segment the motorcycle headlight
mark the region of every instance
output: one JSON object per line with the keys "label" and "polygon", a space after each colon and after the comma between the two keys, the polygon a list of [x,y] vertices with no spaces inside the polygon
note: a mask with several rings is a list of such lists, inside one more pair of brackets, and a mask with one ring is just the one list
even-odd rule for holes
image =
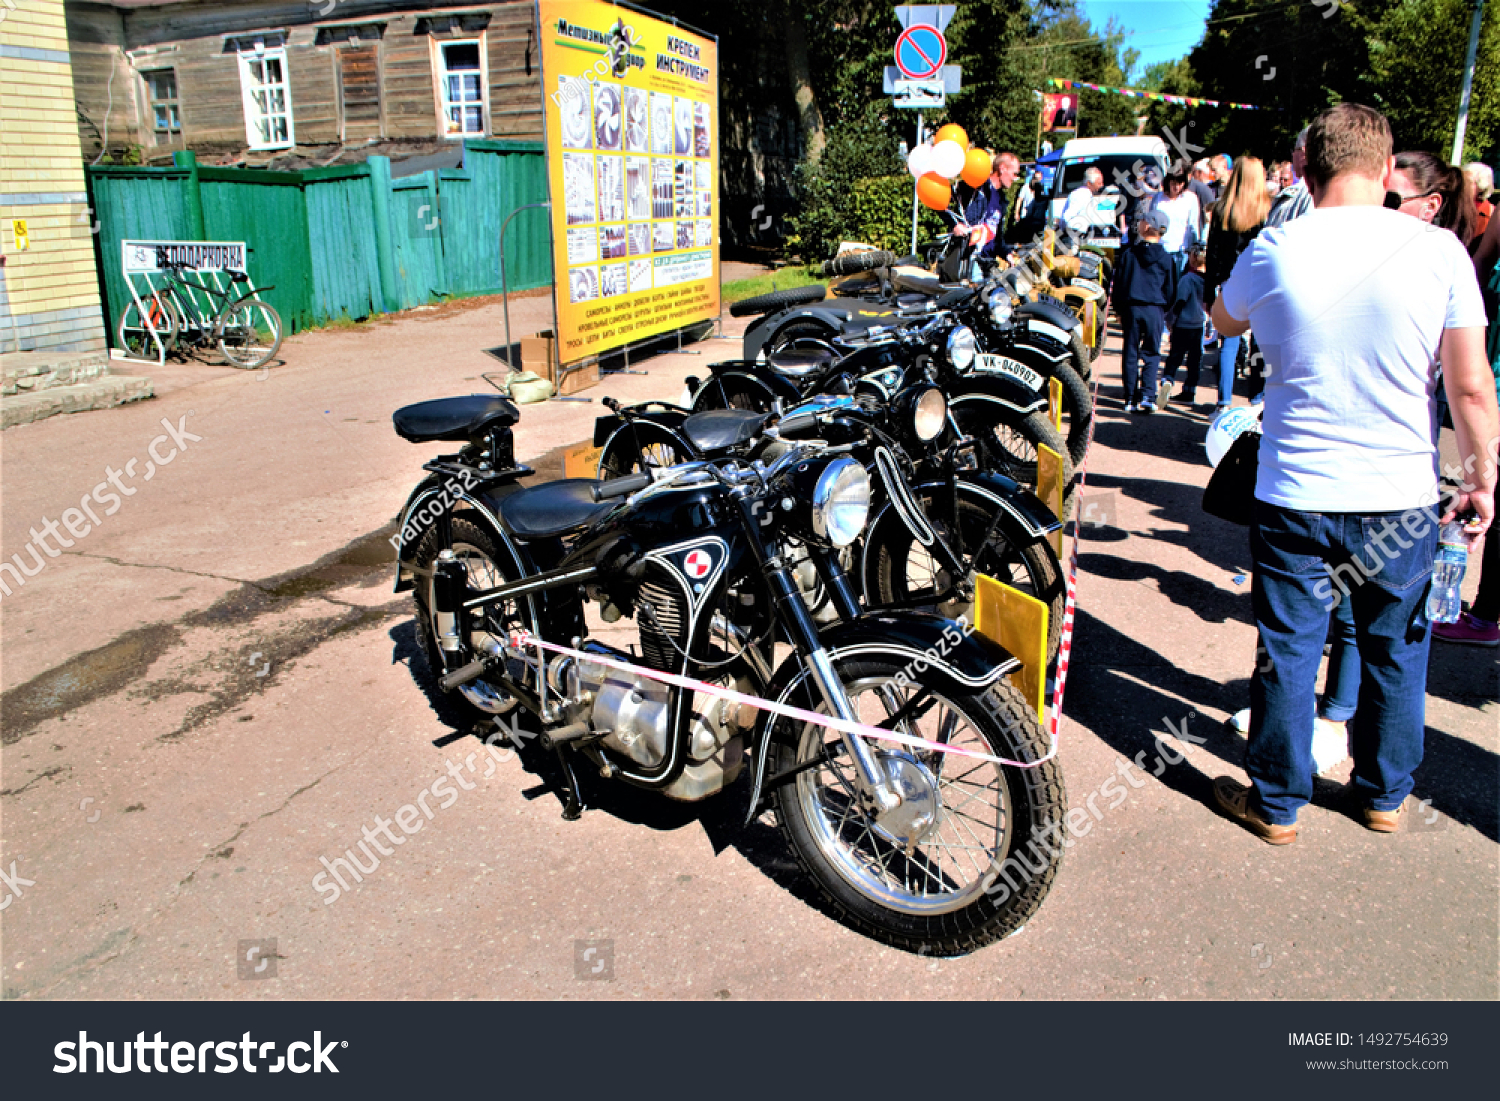
{"label": "motorcycle headlight", "polygon": [[871,495],[869,478],[863,466],[849,457],[839,457],[830,461],[819,474],[811,498],[811,515],[814,532],[837,547],[847,546],[856,540],[865,528],[868,518]]}
{"label": "motorcycle headlight", "polygon": [[958,326],[948,335],[946,348],[949,359],[955,368],[964,371],[974,363],[976,348],[973,332],[965,326]]}
{"label": "motorcycle headlight", "polygon": [[935,386],[924,391],[916,401],[913,414],[913,426],[916,437],[923,442],[929,442],[937,438],[945,429],[947,414],[947,401],[942,391]]}
{"label": "motorcycle headlight", "polygon": [[1008,294],[997,293],[990,299],[990,314],[992,322],[997,326],[1003,327],[1009,323],[1013,313],[1013,304]]}

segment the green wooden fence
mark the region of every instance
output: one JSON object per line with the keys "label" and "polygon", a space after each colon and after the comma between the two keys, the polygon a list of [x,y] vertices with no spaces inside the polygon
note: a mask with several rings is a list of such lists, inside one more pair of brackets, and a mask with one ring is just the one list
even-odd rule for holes
{"label": "green wooden fence", "polygon": [[[98,229],[95,252],[112,333],[130,294],[121,271],[120,242],[125,239],[244,240],[249,247],[248,272],[292,332],[343,317],[359,318],[450,298],[499,293],[499,234],[502,221],[517,208],[546,198],[545,160],[540,142],[466,141],[463,169],[434,171],[392,181],[388,159],[376,156],[359,165],[288,172],[200,167],[192,153],[178,154],[172,168],[88,167],[87,182]],[[540,211],[519,216],[507,234],[509,286],[513,290],[547,286],[552,280],[548,218]]]}

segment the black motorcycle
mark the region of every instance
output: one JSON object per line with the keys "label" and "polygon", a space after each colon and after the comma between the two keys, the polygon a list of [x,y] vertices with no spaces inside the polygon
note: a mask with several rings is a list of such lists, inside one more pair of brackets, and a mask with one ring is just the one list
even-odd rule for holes
{"label": "black motorcycle", "polygon": [[[789,347],[773,362],[729,361],[710,365],[708,379],[688,379],[688,399],[693,409],[738,408],[764,412],[837,390],[850,377],[863,377],[891,370],[927,372],[943,392],[949,407],[953,440],[967,436],[977,440],[976,467],[1032,486],[1037,482],[1040,445],[1059,455],[1064,489],[1063,518],[1071,513],[1074,469],[1071,451],[1051,419],[1043,379],[1020,364],[1008,360],[1004,369],[974,369],[980,357],[972,330],[961,324],[940,298],[938,308],[903,318],[903,324],[871,327],[817,340],[812,348]],[[1014,372],[1025,372],[1030,379],[1018,378]]]}
{"label": "black motorcycle", "polygon": [[[867,469],[872,486],[871,519],[860,539],[846,550],[847,567],[866,608],[920,607],[952,618],[971,617],[976,573],[985,573],[1049,605],[1048,661],[1053,660],[1060,640],[1065,592],[1061,567],[1049,537],[1062,526],[1036,495],[1006,476],[977,470],[970,456],[978,443],[970,438],[943,446],[936,441],[946,433],[946,403],[940,390],[920,371],[908,378],[893,367],[849,382],[847,394],[814,397],[778,415],[729,408],[696,413],[658,401],[627,407],[605,398],[611,413],[596,420],[594,444],[600,448],[599,477],[615,478],[701,459],[772,460],[788,446],[787,439],[809,434],[843,447]],[[812,567],[803,562],[797,576],[816,615],[831,609]]]}
{"label": "black motorcycle", "polygon": [[[854,928],[905,950],[943,955],[974,950],[1019,928],[1039,906],[1057,872],[1061,849],[1047,842],[1065,812],[1060,773],[1035,714],[1006,677],[1019,663],[998,645],[943,618],[915,612],[861,613],[837,552],[858,539],[868,520],[870,488],[864,468],[840,448],[799,441],[770,463],[699,462],[611,481],[572,479],[523,487],[509,441],[517,411],[500,397],[477,396],[422,403],[395,413],[397,433],[414,442],[452,440],[465,446],[433,462],[403,510],[397,588],[413,590],[423,647],[443,689],[458,692],[484,716],[525,708],[565,776],[565,817],[577,817],[584,801],[574,765],[585,762],[601,775],[688,802],[712,796],[746,773],[748,817],[771,805],[792,852],[837,915]],[[822,628],[811,619],[792,573],[788,544],[804,547],[840,610],[840,622]],[[638,655],[596,639],[590,603],[604,625],[633,617]],[[1029,844],[1041,862],[1021,870],[1012,855]],[[789,638],[793,652],[776,666],[771,640]]]}

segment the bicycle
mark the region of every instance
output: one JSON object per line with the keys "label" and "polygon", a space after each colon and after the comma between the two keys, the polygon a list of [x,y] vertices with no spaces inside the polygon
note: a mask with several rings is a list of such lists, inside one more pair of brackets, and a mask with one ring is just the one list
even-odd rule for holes
{"label": "bicycle", "polygon": [[[283,337],[282,321],[273,307],[259,299],[256,288],[238,294],[237,285],[249,282],[246,272],[229,272],[230,286],[224,289],[202,280],[188,281],[181,273],[196,270],[182,264],[164,263],[165,281],[140,304],[133,300],[122,312],[118,328],[119,345],[136,358],[150,358],[156,335],[165,353],[173,351],[184,341],[197,349],[216,346],[228,364],[245,369],[259,368],[275,356]],[[206,310],[196,295],[201,293],[208,301]]]}

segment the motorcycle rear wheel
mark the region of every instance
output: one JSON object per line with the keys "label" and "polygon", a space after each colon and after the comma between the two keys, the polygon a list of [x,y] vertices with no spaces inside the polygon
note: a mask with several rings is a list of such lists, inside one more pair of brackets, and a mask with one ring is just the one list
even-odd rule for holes
{"label": "motorcycle rear wheel", "polygon": [[[772,775],[829,754],[829,759],[786,782],[775,792],[776,817],[794,855],[842,922],[881,942],[922,955],[951,956],[971,952],[1017,931],[1039,908],[1059,870],[1065,796],[1056,759],[1025,769],[877,742],[877,758],[887,771],[901,776],[910,790],[924,790],[935,802],[928,826],[905,826],[907,845],[863,809],[855,797],[853,768],[835,731],[805,723],[773,746]],[[861,722],[881,723],[917,692],[930,692],[935,705],[902,730],[935,741],[1017,761],[1037,761],[1046,753],[1043,731],[1018,691],[1005,680],[979,692],[953,696],[896,679],[907,667],[895,661],[875,657],[839,662],[838,671]]]}
{"label": "motorcycle rear wheel", "polygon": [[601,480],[620,478],[631,474],[673,466],[690,461],[693,457],[683,450],[677,437],[667,429],[650,422],[637,421],[614,435],[607,443],[599,461],[598,476]]}
{"label": "motorcycle rear wheel", "polygon": [[[434,678],[440,677],[449,668],[466,664],[479,652],[478,646],[487,636],[500,639],[517,630],[537,631],[537,620],[529,600],[525,598],[491,606],[482,630],[469,630],[464,633],[462,654],[445,665],[432,612],[432,570],[440,550],[436,527],[432,527],[420,539],[412,557],[418,576],[413,591],[418,637],[425,660]],[[499,549],[492,533],[467,519],[453,518],[451,550],[467,569],[469,587],[475,591],[493,588],[521,578],[500,565],[507,558]],[[459,690],[466,710],[475,718],[489,713],[474,700],[498,693],[481,679]]]}

